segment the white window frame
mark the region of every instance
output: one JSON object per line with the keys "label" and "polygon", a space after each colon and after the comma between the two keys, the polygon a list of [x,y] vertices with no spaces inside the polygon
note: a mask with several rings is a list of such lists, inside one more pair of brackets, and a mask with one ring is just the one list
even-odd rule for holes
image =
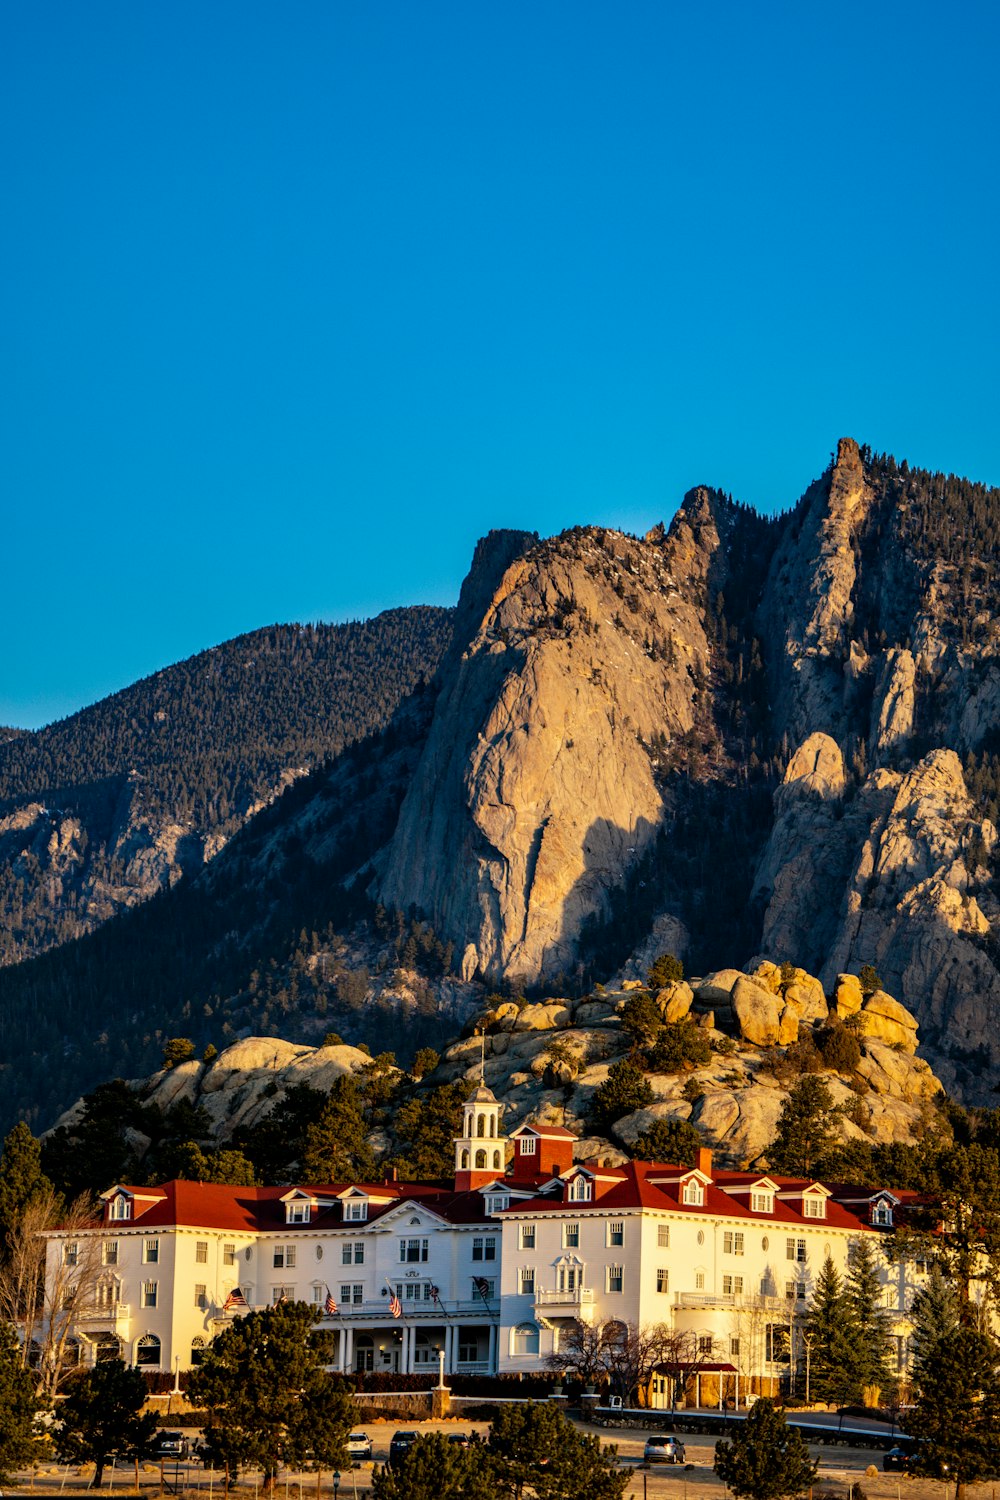
{"label": "white window frame", "polygon": [[293,1200],[286,1205],[286,1222],[290,1224],[299,1224],[308,1223],[310,1219],[310,1206],[306,1200]]}
{"label": "white window frame", "polygon": [[704,1206],[704,1186],[697,1178],[690,1178],[683,1183],[682,1202],[689,1206]]}
{"label": "white window frame", "polygon": [[657,1294],[664,1294],[669,1293],[669,1268],[665,1267],[656,1267],[656,1290]]}
{"label": "white window frame", "polygon": [[814,1219],[826,1219],[826,1202],[821,1194],[804,1194],[803,1199],[803,1217]]}
{"label": "white window frame", "polygon": [[536,1136],[530,1135],[526,1135],[519,1138],[520,1150],[520,1155],[537,1155],[538,1140]]}
{"label": "white window frame", "polygon": [[[606,1293],[615,1295],[624,1293],[624,1265],[610,1265],[606,1265]],[[618,1285],[612,1285],[617,1281]]]}
{"label": "white window frame", "polygon": [[562,1248],[567,1249],[578,1249],[580,1245],[580,1221],[565,1221],[562,1227]]}
{"label": "white window frame", "polygon": [[143,1264],[159,1264],[159,1248],[160,1242],[158,1237],[154,1238],[147,1238],[143,1240],[142,1261]]}
{"label": "white window frame", "polygon": [[197,1240],[195,1248],[196,1252],[195,1257],[195,1263],[200,1265],[204,1264],[208,1265],[208,1252],[209,1246],[207,1241]]}
{"label": "white window frame", "polygon": [[519,1227],[519,1249],[535,1249],[537,1241],[537,1225],[532,1221],[531,1223],[522,1223]]}
{"label": "white window frame", "polygon": [[751,1194],[751,1211],[769,1215],[773,1213],[773,1194],[765,1190],[754,1190]]}
{"label": "white window frame", "polygon": [[670,1248],[670,1227],[666,1224],[659,1224],[657,1227],[657,1247],[663,1249]]}
{"label": "white window frame", "polygon": [[156,1309],[158,1304],[158,1281],[143,1282],[141,1285],[140,1306],[145,1309]]}
{"label": "white window frame", "polygon": [[102,1265],[107,1266],[118,1266],[120,1262],[119,1249],[119,1241],[115,1239],[113,1240],[106,1240],[102,1242]]}
{"label": "white window frame", "polygon": [[364,1198],[345,1199],[343,1219],[348,1222],[366,1222],[368,1215],[368,1200]]}

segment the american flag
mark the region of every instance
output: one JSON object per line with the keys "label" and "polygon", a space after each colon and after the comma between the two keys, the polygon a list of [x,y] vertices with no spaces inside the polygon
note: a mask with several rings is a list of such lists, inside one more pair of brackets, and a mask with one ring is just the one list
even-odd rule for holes
{"label": "american flag", "polygon": [[485,1304],[488,1300],[491,1288],[490,1283],[486,1278],[480,1277],[474,1277],[473,1282],[474,1288],[483,1300]]}
{"label": "american flag", "polygon": [[402,1315],[402,1305],[398,1296],[395,1291],[392,1291],[389,1303],[389,1310],[394,1319],[399,1319]]}
{"label": "american flag", "polygon": [[235,1308],[248,1309],[248,1304],[246,1298],[238,1286],[230,1291],[225,1300],[223,1306],[223,1311],[229,1311]]}
{"label": "american flag", "polygon": [[324,1305],[326,1314],[330,1316],[336,1316],[338,1313],[338,1305],[328,1287]]}

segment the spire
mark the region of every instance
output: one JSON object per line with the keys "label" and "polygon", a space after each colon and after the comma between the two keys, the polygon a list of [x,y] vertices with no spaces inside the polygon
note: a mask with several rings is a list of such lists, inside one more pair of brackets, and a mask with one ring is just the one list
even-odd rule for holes
{"label": "spire", "polygon": [[485,1025],[481,1030],[481,1056],[480,1083],[481,1087],[485,1085]]}

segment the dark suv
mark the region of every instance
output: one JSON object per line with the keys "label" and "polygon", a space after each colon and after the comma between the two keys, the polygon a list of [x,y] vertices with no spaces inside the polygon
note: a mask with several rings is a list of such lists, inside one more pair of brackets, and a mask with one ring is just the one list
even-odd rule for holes
{"label": "dark suv", "polygon": [[396,1468],[416,1441],[419,1435],[415,1430],[398,1430],[392,1437],[389,1450],[388,1462],[390,1468]]}

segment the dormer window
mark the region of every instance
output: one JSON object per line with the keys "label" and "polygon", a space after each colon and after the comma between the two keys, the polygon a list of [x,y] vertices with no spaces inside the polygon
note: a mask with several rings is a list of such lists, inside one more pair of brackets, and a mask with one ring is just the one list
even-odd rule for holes
{"label": "dormer window", "polygon": [[871,1205],[870,1220],[873,1225],[880,1227],[892,1227],[892,1208],[887,1199],[879,1199]]}
{"label": "dormer window", "polygon": [[682,1192],[682,1201],[685,1205],[694,1206],[704,1206],[704,1188],[701,1182],[696,1178],[690,1178],[684,1182]]}
{"label": "dormer window", "polygon": [[492,1214],[501,1212],[509,1206],[510,1200],[509,1196],[505,1194],[489,1194],[486,1200],[487,1211]]}
{"label": "dormer window", "polygon": [[753,1212],[768,1214],[773,1213],[773,1194],[766,1190],[754,1190],[751,1194],[751,1208]]}
{"label": "dormer window", "polygon": [[344,1201],[344,1220],[350,1222],[366,1222],[368,1215],[368,1198],[352,1198]]}
{"label": "dormer window", "polygon": [[826,1219],[826,1201],[820,1194],[806,1194],[803,1198],[803,1216],[814,1219]]}
{"label": "dormer window", "polygon": [[132,1215],[132,1204],[130,1198],[123,1194],[119,1194],[111,1201],[110,1218],[118,1221],[131,1219]]}
{"label": "dormer window", "polygon": [[308,1223],[310,1219],[310,1205],[306,1200],[298,1199],[286,1203],[286,1223],[291,1224],[299,1224]]}
{"label": "dormer window", "polygon": [[584,1176],[578,1176],[569,1183],[569,1199],[573,1201],[589,1201],[592,1197],[592,1182]]}
{"label": "dormer window", "polygon": [[533,1155],[537,1154],[537,1138],[534,1136],[524,1136],[519,1138],[519,1144],[520,1154],[525,1155]]}

